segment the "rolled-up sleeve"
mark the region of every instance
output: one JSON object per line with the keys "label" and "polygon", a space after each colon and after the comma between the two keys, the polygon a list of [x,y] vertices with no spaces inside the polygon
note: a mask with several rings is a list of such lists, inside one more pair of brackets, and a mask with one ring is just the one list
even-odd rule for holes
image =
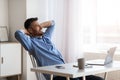
{"label": "rolled-up sleeve", "polygon": [[50,40],[54,29],[55,23],[55,21],[53,19],[51,25],[47,28],[43,36],[49,38]]}
{"label": "rolled-up sleeve", "polygon": [[17,30],[15,33],[15,37],[22,45],[27,51],[31,51],[32,47],[31,45],[31,41],[30,37],[25,34],[22,30]]}

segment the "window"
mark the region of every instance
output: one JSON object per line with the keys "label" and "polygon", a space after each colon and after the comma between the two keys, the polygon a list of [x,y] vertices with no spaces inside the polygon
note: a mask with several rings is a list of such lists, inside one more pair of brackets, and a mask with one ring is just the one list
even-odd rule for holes
{"label": "window", "polygon": [[83,10],[84,8],[83,12],[84,16],[83,14],[83,19],[84,23],[82,27],[83,27],[83,43],[85,44],[83,44],[85,48],[87,47],[92,48],[96,48],[105,50],[112,46],[116,46],[118,47],[117,50],[120,50],[119,46],[120,44],[120,7],[119,3],[120,5],[120,0],[94,0],[90,1],[86,0],[87,1],[83,3],[86,5],[83,5]]}

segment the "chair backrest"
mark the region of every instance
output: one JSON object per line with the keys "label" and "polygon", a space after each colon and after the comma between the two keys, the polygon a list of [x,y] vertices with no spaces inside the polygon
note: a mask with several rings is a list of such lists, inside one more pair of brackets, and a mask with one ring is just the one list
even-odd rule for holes
{"label": "chair backrest", "polygon": [[[37,63],[35,59],[32,54],[29,53],[29,54],[33,67],[38,67]],[[35,73],[37,80],[41,80],[45,79],[43,75],[41,73],[37,72],[35,72]]]}
{"label": "chair backrest", "polygon": [[37,67],[38,66],[35,59],[32,54],[28,54],[30,55],[30,57],[33,67]]}

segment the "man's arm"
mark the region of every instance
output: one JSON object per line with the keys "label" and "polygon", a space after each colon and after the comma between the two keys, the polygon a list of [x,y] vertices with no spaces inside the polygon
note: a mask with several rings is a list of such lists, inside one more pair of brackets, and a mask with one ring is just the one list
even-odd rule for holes
{"label": "man's arm", "polygon": [[43,28],[47,28],[51,26],[52,24],[52,19],[51,21],[47,21],[40,24],[41,27]]}
{"label": "man's arm", "polygon": [[42,35],[45,37],[49,39],[51,39],[52,33],[54,29],[55,24],[54,20],[50,20],[52,21],[49,21],[42,23],[42,26],[45,28],[47,28],[44,34]]}
{"label": "man's arm", "polygon": [[17,30],[15,33],[15,37],[22,45],[27,51],[30,51],[31,49],[31,40],[29,35],[28,37],[29,33],[26,31],[28,30],[23,29],[25,30]]}

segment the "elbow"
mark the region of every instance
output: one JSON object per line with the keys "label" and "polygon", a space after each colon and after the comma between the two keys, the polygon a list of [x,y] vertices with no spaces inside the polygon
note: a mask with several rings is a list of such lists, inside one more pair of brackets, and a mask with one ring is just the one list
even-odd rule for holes
{"label": "elbow", "polygon": [[14,34],[15,38],[18,40],[19,40],[21,33],[20,29],[19,31],[18,29]]}
{"label": "elbow", "polygon": [[51,20],[51,25],[54,26],[55,26],[55,21],[53,20]]}
{"label": "elbow", "polygon": [[14,34],[15,38],[17,39],[19,35],[19,32],[17,30]]}

